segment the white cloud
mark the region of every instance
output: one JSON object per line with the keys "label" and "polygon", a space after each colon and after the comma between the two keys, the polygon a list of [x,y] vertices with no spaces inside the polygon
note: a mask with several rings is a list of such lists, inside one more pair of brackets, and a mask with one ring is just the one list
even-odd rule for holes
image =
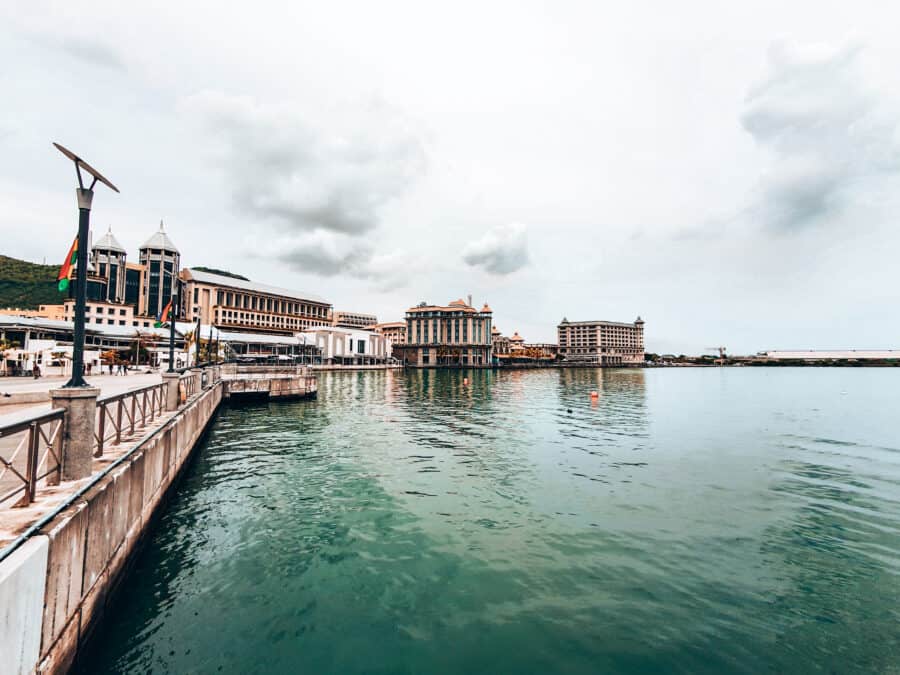
{"label": "white cloud", "polygon": [[260,217],[293,232],[323,230],[357,236],[373,229],[378,225],[380,209],[406,191],[424,169],[426,164],[424,147],[411,124],[395,111],[378,102],[354,108],[354,115],[338,114],[327,124],[316,124],[303,111],[290,106],[261,104],[250,98],[208,91],[188,97],[183,108],[196,117],[218,146],[218,162],[224,168],[235,206],[249,214]]}
{"label": "white cloud", "polygon": [[496,226],[479,238],[467,244],[463,250],[463,260],[471,266],[481,268],[490,273],[497,275],[508,275],[521,269],[529,263],[529,255],[527,243],[527,228],[522,224],[516,223],[505,225]]}
{"label": "white cloud", "polygon": [[861,47],[855,43],[833,48],[821,45],[801,46],[785,42],[776,42],[769,49],[769,71],[766,77],[749,91],[741,119],[743,126],[760,145],[772,153],[772,163],[763,176],[752,212],[776,230],[790,231],[819,224],[853,200],[855,190],[864,183],[877,180],[900,170],[896,118],[885,110],[885,106],[863,81],[860,64]]}

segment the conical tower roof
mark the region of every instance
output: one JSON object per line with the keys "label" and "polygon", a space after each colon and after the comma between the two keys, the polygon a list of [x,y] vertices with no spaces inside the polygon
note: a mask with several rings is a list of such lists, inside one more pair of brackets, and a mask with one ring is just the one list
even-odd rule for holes
{"label": "conical tower roof", "polygon": [[152,248],[157,249],[161,249],[177,253],[180,253],[177,248],[168,236],[164,230],[164,225],[161,219],[159,229],[139,248],[144,249]]}
{"label": "conical tower roof", "polygon": [[111,232],[111,226],[107,233],[102,237],[92,246],[92,250],[114,251],[115,252],[125,254],[126,250],[121,245]]}

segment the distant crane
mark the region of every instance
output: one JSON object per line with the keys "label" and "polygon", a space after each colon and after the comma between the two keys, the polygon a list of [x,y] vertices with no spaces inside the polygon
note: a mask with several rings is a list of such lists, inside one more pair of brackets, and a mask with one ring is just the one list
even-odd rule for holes
{"label": "distant crane", "polygon": [[723,346],[713,347],[705,348],[705,352],[706,351],[718,352],[719,358],[715,361],[719,365],[724,365],[726,361],[727,353],[726,355],[727,348]]}

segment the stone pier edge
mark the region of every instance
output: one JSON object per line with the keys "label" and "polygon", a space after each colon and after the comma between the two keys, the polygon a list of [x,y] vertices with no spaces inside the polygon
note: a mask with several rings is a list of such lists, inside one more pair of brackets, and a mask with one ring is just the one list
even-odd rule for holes
{"label": "stone pier edge", "polygon": [[146,534],[166,496],[213,417],[223,398],[223,386],[220,381],[193,400],[96,477],[49,517],[39,522],[4,551],[0,567],[0,605],[10,609],[0,619],[0,652],[13,658],[3,666],[13,673],[65,673],[70,669],[79,650],[103,616],[111,590],[117,586],[142,537]]}

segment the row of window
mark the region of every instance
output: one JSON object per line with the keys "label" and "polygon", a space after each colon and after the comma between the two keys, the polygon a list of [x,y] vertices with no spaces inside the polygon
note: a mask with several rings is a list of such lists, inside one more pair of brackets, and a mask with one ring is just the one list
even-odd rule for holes
{"label": "row of window", "polygon": [[[327,307],[319,305],[283,300],[271,297],[216,290],[216,304],[221,306],[262,311],[280,314],[295,314],[325,318],[327,314]],[[199,288],[194,287],[194,303],[199,302],[198,295]]]}
{"label": "row of window", "polygon": [[461,319],[409,319],[407,323],[407,335],[415,337],[409,340],[412,344],[433,343],[462,344],[489,344],[491,339],[490,320],[474,319],[471,323],[472,332],[470,341],[469,328],[469,317]]}

